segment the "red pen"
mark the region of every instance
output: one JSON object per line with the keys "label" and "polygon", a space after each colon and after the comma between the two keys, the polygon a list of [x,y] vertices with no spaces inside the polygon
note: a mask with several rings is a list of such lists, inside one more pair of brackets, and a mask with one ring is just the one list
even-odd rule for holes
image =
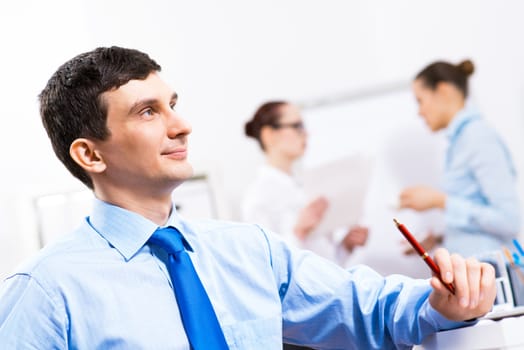
{"label": "red pen", "polygon": [[393,220],[399,230],[405,237],[418,254],[420,255],[425,262],[444,285],[452,294],[455,294],[455,290],[454,286],[450,283],[446,283],[442,280],[441,273],[439,268],[429,255],[420,244],[407,229],[407,228],[396,219],[394,218]]}

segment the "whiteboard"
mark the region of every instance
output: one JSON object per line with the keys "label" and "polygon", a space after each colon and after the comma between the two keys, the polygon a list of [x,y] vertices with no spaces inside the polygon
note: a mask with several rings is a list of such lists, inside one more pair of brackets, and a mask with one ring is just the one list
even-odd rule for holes
{"label": "whiteboard", "polygon": [[406,123],[421,122],[417,116],[417,109],[414,98],[410,90],[407,87],[384,93],[380,91],[375,95],[370,94],[360,98],[350,98],[346,100],[338,100],[334,102],[311,108],[304,107],[302,111],[308,133],[308,148],[303,160],[304,167],[313,166],[355,153],[364,153],[368,155],[376,155],[380,150],[384,140],[390,131]]}

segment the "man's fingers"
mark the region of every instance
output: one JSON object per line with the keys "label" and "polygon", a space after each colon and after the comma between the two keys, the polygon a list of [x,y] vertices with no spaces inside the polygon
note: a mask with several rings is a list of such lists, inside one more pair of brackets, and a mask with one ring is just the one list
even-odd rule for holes
{"label": "man's fingers", "polygon": [[495,271],[494,267],[490,264],[486,263],[481,263],[481,276],[480,285],[479,298],[479,302],[483,302],[487,299],[490,300],[496,293],[496,288],[494,288],[493,283],[495,279]]}
{"label": "man's fingers", "polygon": [[[491,310],[496,295],[495,276],[495,271],[492,265],[486,263],[482,263],[473,258],[465,259],[456,254],[449,255],[445,249],[438,249],[435,256],[435,260],[443,273],[442,278],[446,281],[443,283],[453,283],[455,290],[455,294],[446,293],[445,286],[435,275],[431,280],[431,284],[434,290],[430,296],[430,303],[442,314],[450,320],[465,320],[479,317],[485,314]],[[451,277],[449,278],[448,271]]]}
{"label": "man's fingers", "polygon": [[469,291],[469,306],[472,308],[476,308],[479,302],[479,297],[481,285],[481,263],[477,260],[469,257],[466,261],[467,276]]}
{"label": "man's fingers", "polygon": [[469,285],[468,274],[467,270],[466,261],[457,254],[453,254],[450,256],[453,269],[454,273],[453,280],[455,288],[455,297],[457,297],[459,301],[460,306],[464,308],[468,306],[470,301],[469,298]]}
{"label": "man's fingers", "polygon": [[435,251],[435,261],[439,268],[441,273],[441,277],[445,283],[451,283],[455,280],[454,272],[454,268],[452,262],[451,257],[449,253],[446,249],[440,248]]}
{"label": "man's fingers", "polygon": [[434,276],[433,276],[430,281],[430,283],[435,292],[436,292],[442,296],[442,297],[446,297],[449,296],[450,292],[449,291],[443,284],[438,277]]}

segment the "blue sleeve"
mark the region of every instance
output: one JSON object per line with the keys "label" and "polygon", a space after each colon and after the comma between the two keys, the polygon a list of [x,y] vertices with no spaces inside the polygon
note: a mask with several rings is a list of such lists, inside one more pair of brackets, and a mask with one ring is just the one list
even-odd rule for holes
{"label": "blue sleeve", "polygon": [[286,342],[322,349],[410,349],[412,345],[420,343],[426,336],[439,330],[455,328],[464,324],[447,320],[432,308],[428,300],[431,289],[428,280],[414,280],[397,274],[384,278],[368,267],[358,266],[348,271],[312,253],[285,246],[285,244],[269,239],[274,271],[281,292],[283,319],[283,337]]}
{"label": "blue sleeve", "polygon": [[511,237],[520,231],[520,206],[516,188],[516,177],[510,154],[500,139],[494,131],[480,125],[471,125],[464,133],[461,143],[461,152],[464,152],[473,178],[478,184],[483,200],[462,197],[450,194],[446,201],[446,224],[451,227],[463,228],[487,232],[504,237]]}
{"label": "blue sleeve", "polygon": [[5,280],[0,291],[0,342],[2,348],[9,349],[67,349],[67,342],[65,338],[66,330],[64,312],[55,306],[56,304],[37,281],[28,274],[17,274]]}

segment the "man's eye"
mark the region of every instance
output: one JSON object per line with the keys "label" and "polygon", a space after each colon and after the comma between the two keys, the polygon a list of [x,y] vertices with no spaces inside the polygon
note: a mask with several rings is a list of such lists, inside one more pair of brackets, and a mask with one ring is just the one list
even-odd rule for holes
{"label": "man's eye", "polygon": [[176,103],[172,103],[170,106],[172,110],[176,110]]}
{"label": "man's eye", "polygon": [[140,114],[144,116],[151,116],[153,114],[153,110],[151,108],[147,108],[143,110]]}

